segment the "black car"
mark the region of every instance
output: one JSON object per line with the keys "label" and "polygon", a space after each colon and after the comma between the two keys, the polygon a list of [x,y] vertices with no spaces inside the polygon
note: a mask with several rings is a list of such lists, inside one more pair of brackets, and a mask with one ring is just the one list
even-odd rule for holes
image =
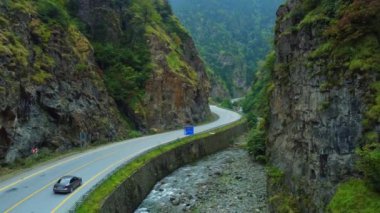
{"label": "black car", "polygon": [[54,193],[70,193],[77,188],[82,184],[82,180],[80,177],[72,176],[63,176],[65,177],[61,177],[54,186],[53,189]]}

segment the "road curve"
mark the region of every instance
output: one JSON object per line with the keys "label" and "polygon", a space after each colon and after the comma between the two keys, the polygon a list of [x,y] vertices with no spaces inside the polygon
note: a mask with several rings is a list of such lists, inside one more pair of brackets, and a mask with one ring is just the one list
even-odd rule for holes
{"label": "road curve", "polygon": [[[37,213],[60,212],[68,212],[82,196],[88,192],[91,188],[103,179],[118,167],[144,152],[157,146],[185,137],[183,130],[178,130],[137,138],[107,145],[62,159],[43,166],[37,167],[4,181],[0,182],[0,212],[11,212],[24,213],[33,212]],[[195,132],[198,133],[202,132],[231,123],[240,119],[240,115],[234,112],[213,106],[211,106],[211,111],[218,115],[219,119],[211,123],[195,127]],[[57,195],[53,193],[52,187],[59,177],[66,175],[74,175],[82,177],[83,181],[83,185],[72,193],[67,195]]]}

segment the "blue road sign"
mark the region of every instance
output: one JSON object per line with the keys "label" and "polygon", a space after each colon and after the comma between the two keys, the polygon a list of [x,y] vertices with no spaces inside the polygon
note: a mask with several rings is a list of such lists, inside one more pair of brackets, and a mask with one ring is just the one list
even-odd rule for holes
{"label": "blue road sign", "polygon": [[185,135],[194,135],[194,127],[192,126],[185,126],[184,131]]}

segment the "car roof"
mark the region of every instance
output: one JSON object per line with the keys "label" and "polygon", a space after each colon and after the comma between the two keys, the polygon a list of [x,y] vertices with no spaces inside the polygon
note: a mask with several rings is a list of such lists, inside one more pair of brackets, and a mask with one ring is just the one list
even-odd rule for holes
{"label": "car roof", "polygon": [[76,176],[67,175],[60,178],[61,179],[70,179]]}

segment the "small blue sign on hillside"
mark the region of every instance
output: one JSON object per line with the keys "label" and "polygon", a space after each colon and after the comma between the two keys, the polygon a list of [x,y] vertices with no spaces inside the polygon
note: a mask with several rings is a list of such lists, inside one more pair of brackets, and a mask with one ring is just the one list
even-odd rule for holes
{"label": "small blue sign on hillside", "polygon": [[185,126],[184,131],[185,135],[190,136],[190,135],[194,135],[194,126]]}

